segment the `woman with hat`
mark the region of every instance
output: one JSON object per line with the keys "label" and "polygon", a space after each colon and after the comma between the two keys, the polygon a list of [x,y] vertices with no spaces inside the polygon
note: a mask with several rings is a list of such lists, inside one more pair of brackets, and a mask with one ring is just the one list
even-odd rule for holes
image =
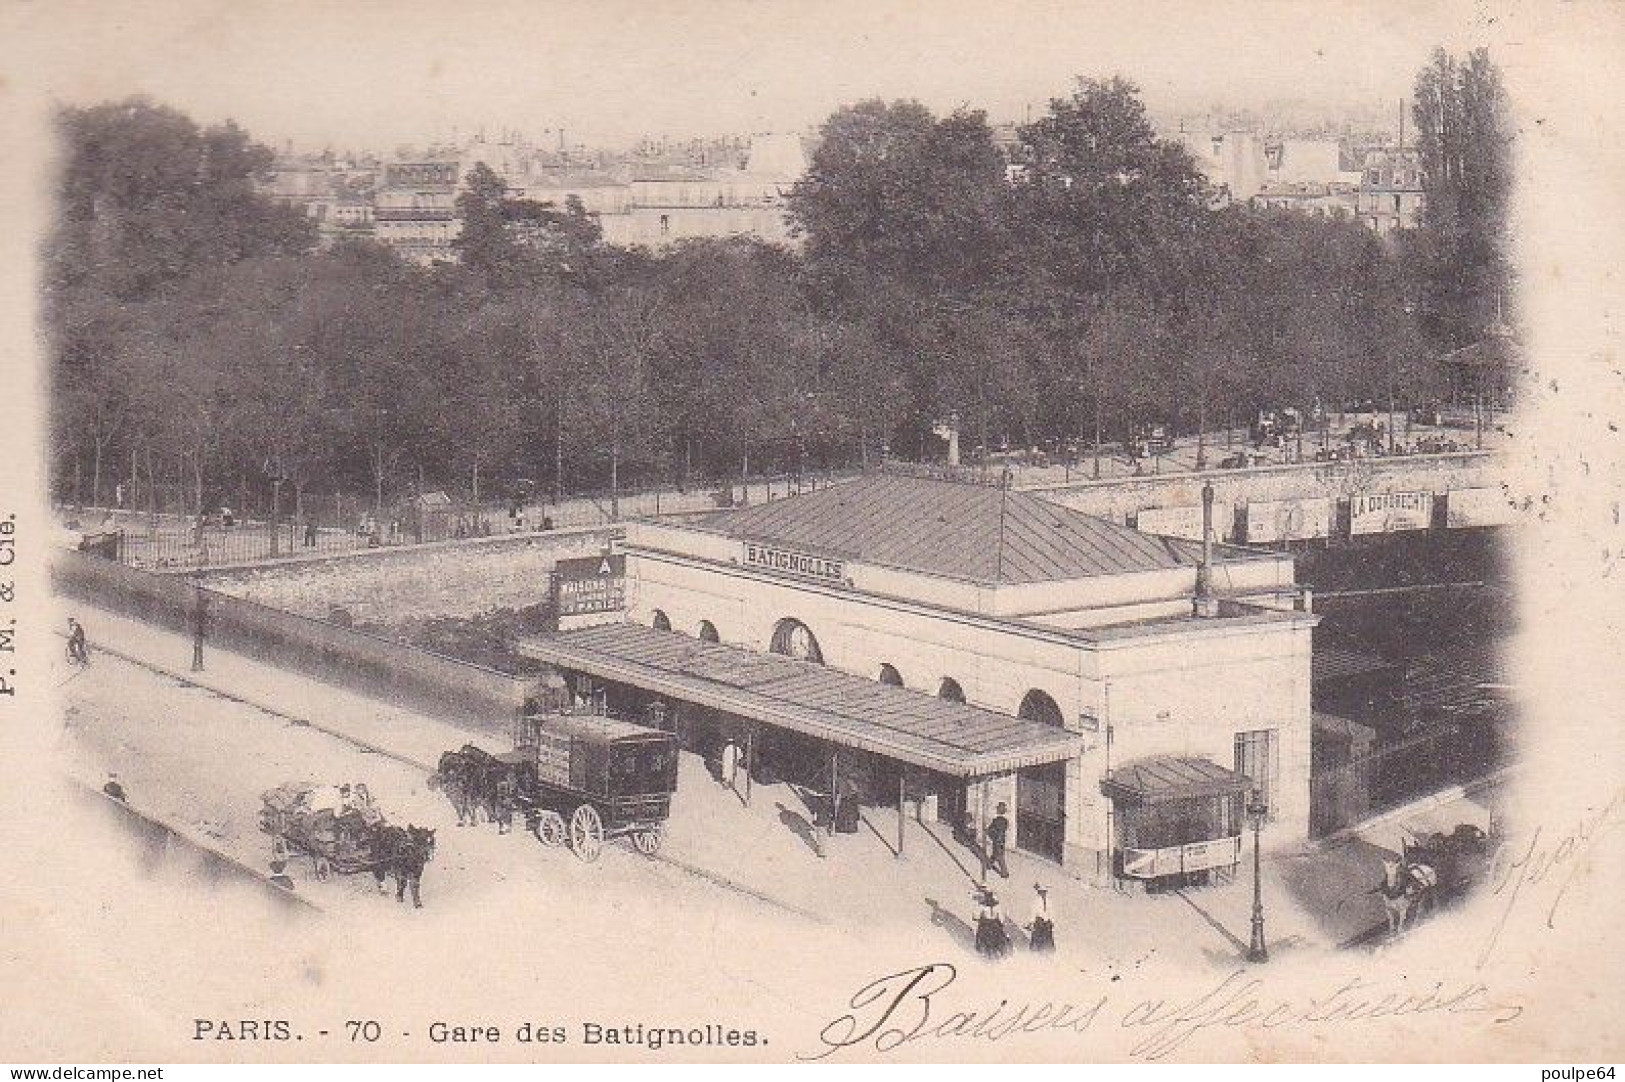
{"label": "woman with hat", "polygon": [[1034,888],[1035,893],[1030,924],[1028,925],[1030,949],[1035,952],[1050,953],[1055,950],[1054,925],[1048,909],[1047,896],[1047,888],[1036,882]]}
{"label": "woman with hat", "polygon": [[976,950],[987,958],[1000,958],[1008,954],[1012,946],[1009,936],[1004,927],[996,895],[984,884],[978,884],[978,910],[976,920]]}

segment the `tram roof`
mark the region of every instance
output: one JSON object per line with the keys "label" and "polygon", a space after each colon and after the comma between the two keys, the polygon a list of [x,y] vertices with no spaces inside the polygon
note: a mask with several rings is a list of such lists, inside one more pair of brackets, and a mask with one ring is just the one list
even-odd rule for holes
{"label": "tram roof", "polygon": [[[1147,533],[1008,487],[895,473],[879,473],[737,511],[716,512],[695,520],[693,525],[743,539],[797,546],[882,565],[986,583],[1049,582],[1192,567],[1200,562],[1201,544]],[[1242,550],[1215,545],[1214,560],[1257,557]]]}
{"label": "tram roof", "polygon": [[1069,759],[1079,753],[1082,738],[1063,729],[851,675],[815,663],[697,640],[677,633],[628,624],[611,624],[520,640],[520,653],[574,670],[954,776],[975,777]]}

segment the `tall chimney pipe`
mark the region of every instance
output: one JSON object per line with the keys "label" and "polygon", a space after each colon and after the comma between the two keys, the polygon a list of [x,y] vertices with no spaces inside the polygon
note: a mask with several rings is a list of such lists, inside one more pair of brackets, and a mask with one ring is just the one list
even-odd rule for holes
{"label": "tall chimney pipe", "polygon": [[1205,482],[1202,491],[1203,522],[1201,560],[1197,570],[1193,614],[1199,617],[1209,617],[1217,615],[1217,604],[1212,595],[1212,562],[1214,490],[1211,482]]}

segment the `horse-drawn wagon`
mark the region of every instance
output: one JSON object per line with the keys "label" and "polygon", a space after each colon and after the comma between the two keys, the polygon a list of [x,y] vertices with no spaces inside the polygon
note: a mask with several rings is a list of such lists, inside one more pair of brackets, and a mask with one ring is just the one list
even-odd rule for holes
{"label": "horse-drawn wagon", "polygon": [[652,854],[660,847],[677,781],[678,751],[675,735],[597,713],[560,711],[525,715],[517,721],[513,751],[494,755],[470,744],[444,755],[432,783],[445,790],[458,810],[460,825],[482,811],[504,830],[513,810],[522,811],[529,827],[546,846],[566,845],[584,861],[596,861],[606,840],[627,836],[641,853]]}
{"label": "horse-drawn wagon", "polygon": [[325,880],[335,871],[342,875],[372,870],[377,862],[373,849],[376,832],[384,817],[373,802],[365,785],[324,786],[311,783],[289,783],[263,793],[259,822],[261,831],[271,836],[273,860],[285,861],[295,854],[310,857],[317,879]]}
{"label": "horse-drawn wagon", "polygon": [[386,876],[395,875],[398,901],[403,901],[405,891],[410,888],[415,906],[422,907],[420,892],[423,871],[434,852],[434,831],[412,825],[404,827],[389,824],[363,784],[334,786],[292,782],[263,793],[259,822],[261,831],[271,836],[273,868],[297,854],[309,857],[317,880],[326,880],[335,872],[342,875],[371,872],[382,892]]}
{"label": "horse-drawn wagon", "polygon": [[607,716],[584,714],[529,715],[521,720],[515,749],[524,760],[519,779],[518,796],[544,845],[568,844],[583,860],[596,861],[605,839],[628,836],[639,851],[651,855],[659,849],[677,782],[678,750],[675,735]]}

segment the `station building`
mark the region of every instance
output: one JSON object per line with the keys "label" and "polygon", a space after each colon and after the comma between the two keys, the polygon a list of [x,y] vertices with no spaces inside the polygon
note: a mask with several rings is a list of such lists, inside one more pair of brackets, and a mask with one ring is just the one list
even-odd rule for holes
{"label": "station building", "polygon": [[622,610],[588,627],[526,641],[523,651],[645,703],[651,695],[719,732],[742,732],[760,748],[831,752],[831,767],[872,801],[894,796],[918,818],[979,832],[1001,802],[1008,806],[1014,846],[1059,863],[1079,878],[1147,880],[1233,867],[1240,858],[1244,804],[1260,800],[1269,808],[1265,839],[1300,841],[1308,834],[1313,613],[1288,554],[1201,542],[1155,536],[998,485],[893,469],[803,495],[677,523],[645,521],[627,527]]}

